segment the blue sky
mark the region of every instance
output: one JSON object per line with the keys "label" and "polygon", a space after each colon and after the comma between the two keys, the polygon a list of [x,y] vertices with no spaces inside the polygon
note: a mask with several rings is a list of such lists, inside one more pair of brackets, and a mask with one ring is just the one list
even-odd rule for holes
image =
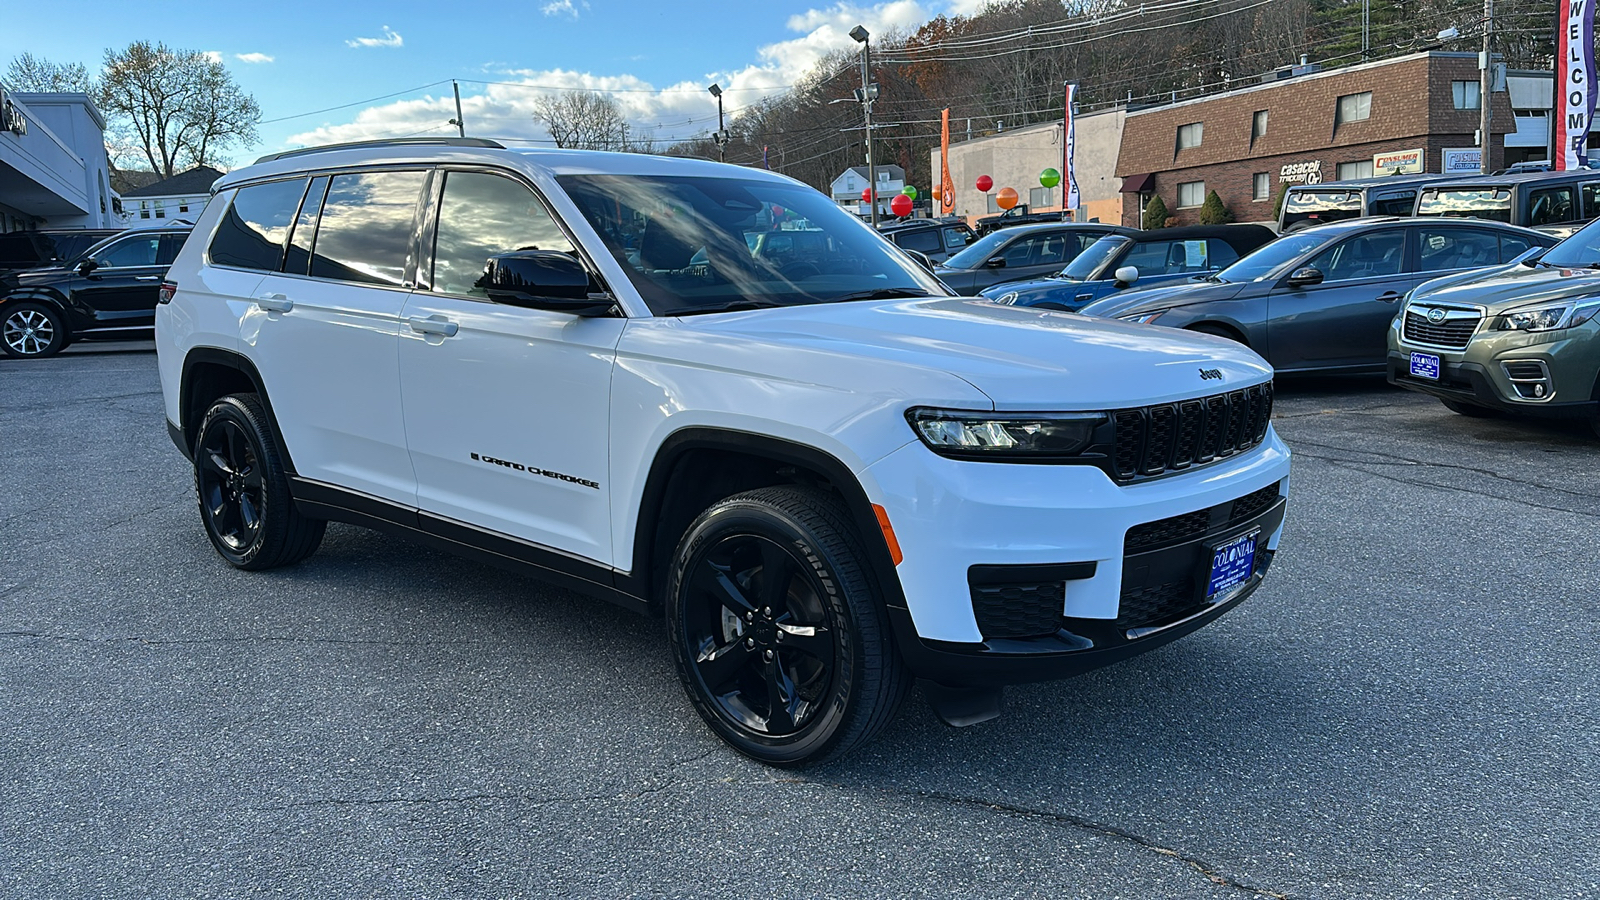
{"label": "blue sky", "polygon": [[[858,22],[879,35],[894,27],[910,30],[938,13],[969,13],[984,0],[898,0],[874,4],[652,2],[641,0],[526,0],[522,2],[289,2],[266,4],[164,3],[158,16],[132,10],[124,2],[7,3],[0,67],[23,49],[56,62],[80,62],[96,70],[105,50],[140,38],[218,54],[244,89],[255,96],[263,109],[259,144],[230,151],[237,164],[284,147],[377,137],[454,133],[450,79],[460,80],[468,134],[536,140],[547,136],[530,115],[539,93],[566,88],[609,88],[635,126],[666,142],[715,129],[716,104],[704,88],[719,81],[729,112],[793,84],[825,52],[856,47],[846,34]],[[388,94],[396,96],[323,112],[314,112]]]}

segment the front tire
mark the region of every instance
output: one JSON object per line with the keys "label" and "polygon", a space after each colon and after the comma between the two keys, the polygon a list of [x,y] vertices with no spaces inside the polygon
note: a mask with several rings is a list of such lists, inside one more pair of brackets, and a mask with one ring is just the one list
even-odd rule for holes
{"label": "front tire", "polygon": [[773,487],[736,495],[711,506],[691,525],[678,547],[668,585],[667,619],[680,678],[696,710],[715,732],[745,755],[774,766],[794,767],[832,760],[869,741],[891,720],[911,684],[892,642],[884,606],[868,574],[865,552],[844,510],[832,496],[809,488]]}
{"label": "front tire", "polygon": [[326,521],[302,516],[293,503],[288,480],[265,407],[255,393],[226,395],[213,404],[202,421],[193,452],[196,489],[203,523],[215,550],[235,568],[256,571],[297,563],[314,553],[324,536]]}
{"label": "front tire", "polygon": [[46,358],[59,352],[69,343],[69,334],[62,315],[52,307],[37,303],[18,303],[7,308],[0,319],[0,351],[13,358]]}

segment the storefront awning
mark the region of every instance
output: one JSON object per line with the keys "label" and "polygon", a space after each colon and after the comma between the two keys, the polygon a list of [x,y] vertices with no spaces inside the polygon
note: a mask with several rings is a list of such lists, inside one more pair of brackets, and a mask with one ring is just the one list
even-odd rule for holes
{"label": "storefront awning", "polygon": [[1143,193],[1149,191],[1154,177],[1154,173],[1145,173],[1122,177],[1121,193]]}

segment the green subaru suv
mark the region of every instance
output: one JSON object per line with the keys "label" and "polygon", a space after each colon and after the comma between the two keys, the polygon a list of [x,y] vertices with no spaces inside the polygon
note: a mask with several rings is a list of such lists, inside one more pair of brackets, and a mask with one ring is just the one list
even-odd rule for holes
{"label": "green subaru suv", "polygon": [[1600,223],[1598,219],[1548,251],[1532,250],[1512,264],[1443,277],[1420,284],[1405,297],[1388,334],[1388,379],[1392,384],[1436,396],[1451,410],[1471,417],[1497,411],[1534,416],[1584,419],[1600,436],[1600,266]]}

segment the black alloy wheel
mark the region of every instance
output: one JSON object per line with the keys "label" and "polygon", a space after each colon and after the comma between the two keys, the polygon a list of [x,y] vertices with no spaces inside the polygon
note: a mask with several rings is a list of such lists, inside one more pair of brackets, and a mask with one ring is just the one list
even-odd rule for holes
{"label": "black alloy wheel", "polygon": [[315,551],[325,533],[325,521],[305,517],[295,508],[282,462],[263,404],[255,394],[234,394],[219,399],[206,414],[196,439],[193,457],[196,487],[203,523],[214,547],[230,564],[245,570],[261,570],[298,562]]}
{"label": "black alloy wheel", "polygon": [[66,346],[68,337],[67,330],[60,313],[48,306],[36,303],[19,303],[8,307],[0,317],[0,348],[6,355],[17,358],[42,358],[54,355]]}
{"label": "black alloy wheel", "polygon": [[890,640],[882,605],[866,576],[863,551],[843,512],[829,495],[803,488],[768,488],[729,498],[703,513],[686,533],[674,565],[668,614],[681,680],[704,720],[741,752],[772,765],[795,766],[832,759],[874,736],[892,716],[909,683]]}

